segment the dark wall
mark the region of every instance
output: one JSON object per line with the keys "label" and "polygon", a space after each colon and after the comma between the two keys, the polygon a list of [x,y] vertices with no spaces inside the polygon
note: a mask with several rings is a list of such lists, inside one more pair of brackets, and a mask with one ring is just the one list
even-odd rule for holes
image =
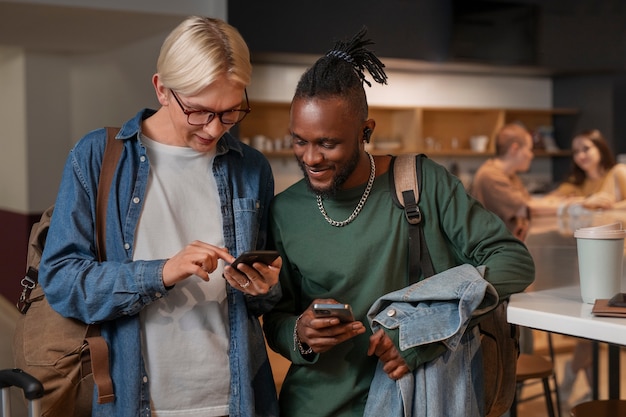
{"label": "dark wall", "polygon": [[374,49],[380,57],[446,62],[468,62],[504,66],[524,66],[544,68],[560,73],[622,71],[626,66],[626,2],[619,0],[430,0],[340,0],[249,2],[238,0],[229,0],[228,5],[229,21],[242,32],[253,53],[277,52],[320,55],[330,48],[333,40],[342,39],[356,32],[364,25],[368,26],[370,36],[376,43]]}
{"label": "dark wall", "polygon": [[615,80],[614,95],[614,103],[613,107],[614,117],[614,125],[613,130],[614,148],[617,153],[622,153],[626,154],[626,75],[621,75]]}
{"label": "dark wall", "polygon": [[[519,66],[544,69],[554,77],[553,99],[554,106],[580,109],[580,118],[564,118],[563,123],[574,124],[558,131],[576,132],[584,129],[598,128],[606,135],[615,153],[626,153],[626,101],[626,0],[465,0],[341,0],[246,2],[242,0],[229,0],[229,21],[242,32],[253,54],[275,52],[319,55],[331,48],[333,41],[354,34],[365,24],[369,29],[369,37],[376,42],[373,48],[379,57],[445,62],[466,62],[486,64],[496,67]],[[564,159],[556,161],[554,179],[562,178],[570,162]],[[558,138],[560,147],[568,148],[571,138]]]}
{"label": "dark wall", "polygon": [[561,72],[577,73],[586,72],[600,72],[623,71],[626,67],[626,2],[619,0],[553,0],[536,2],[542,9],[539,39],[539,64],[544,67],[551,68]]}
{"label": "dark wall", "polygon": [[553,78],[553,94],[555,107],[572,107],[580,110],[580,115],[576,120],[573,130],[574,134],[586,129],[599,129],[606,138],[614,154],[626,153],[626,96],[626,73],[595,74],[585,74],[558,76]]}
{"label": "dark wall", "polygon": [[32,224],[38,220],[41,215],[28,215],[20,214],[4,210],[0,210],[0,225],[2,228],[2,233],[0,236],[0,264],[2,267],[2,273],[0,276],[0,294],[12,302],[17,302],[21,289],[20,283],[25,274],[26,270],[28,240]]}
{"label": "dark wall", "polygon": [[379,56],[429,60],[446,60],[449,42],[451,18],[451,0],[423,1],[401,0],[341,0],[306,0],[302,1],[280,0],[269,2],[253,2],[241,0],[229,0],[228,5],[228,21],[239,29],[253,53],[277,52],[320,55],[332,47],[333,41],[346,38],[357,32],[363,25],[367,26],[369,35],[376,43],[374,49]]}

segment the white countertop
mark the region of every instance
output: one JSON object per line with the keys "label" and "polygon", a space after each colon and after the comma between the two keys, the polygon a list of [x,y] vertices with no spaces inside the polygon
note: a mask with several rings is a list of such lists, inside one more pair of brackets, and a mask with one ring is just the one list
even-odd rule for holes
{"label": "white countertop", "polygon": [[576,286],[568,286],[536,291],[527,292],[512,295],[510,301],[507,312],[509,322],[523,326],[552,332],[581,337],[614,344],[626,345],[626,318],[597,317],[591,314],[592,305],[583,303],[580,294],[580,288]]}

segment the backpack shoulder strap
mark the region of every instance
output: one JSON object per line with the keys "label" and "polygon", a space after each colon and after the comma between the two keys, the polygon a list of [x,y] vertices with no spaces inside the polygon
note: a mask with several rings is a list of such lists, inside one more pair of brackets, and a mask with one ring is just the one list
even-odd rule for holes
{"label": "backpack shoulder strap", "polygon": [[123,141],[114,139],[120,129],[118,128],[107,127],[107,140],[102,163],[98,186],[96,206],[96,235],[97,239],[96,243],[99,261],[106,260],[106,216],[108,200],[113,177],[123,149]]}
{"label": "backpack shoulder strap", "polygon": [[395,191],[392,195],[395,202],[404,209],[405,216],[409,225],[409,280],[411,284],[417,282],[422,274],[425,278],[434,275],[434,270],[424,235],[422,222],[423,218],[421,211],[418,205],[420,198],[422,181],[422,168],[421,159],[426,156],[422,154],[402,154],[394,158],[390,166],[392,187]]}
{"label": "backpack shoulder strap", "polygon": [[[107,127],[107,139],[99,179],[96,204],[96,245],[99,262],[106,260],[106,227],[107,205],[114,174],[123,150],[124,142],[115,138],[120,129]],[[89,347],[92,371],[94,382],[97,387],[98,404],[113,402],[115,398],[112,380],[110,375],[109,352],[107,343],[100,335],[100,325],[89,324],[85,341]]]}
{"label": "backpack shoulder strap", "polygon": [[[404,208],[406,219],[411,224],[416,224],[421,222],[421,213],[418,206],[420,195],[420,186],[417,176],[417,160],[421,156],[413,154],[402,154],[396,157],[392,163],[393,179],[395,191],[395,197],[400,206]],[[420,170],[420,178],[421,176],[421,168]]]}
{"label": "backpack shoulder strap", "polygon": [[[113,176],[123,148],[123,141],[114,139],[120,128],[107,128],[107,140],[98,185],[96,208],[96,248],[99,261],[106,259],[105,237],[106,207]],[[30,294],[38,283],[38,271],[54,208],[54,204],[46,209],[39,220],[32,226],[29,238],[27,254],[27,272],[21,282],[23,288],[16,307],[25,315],[31,303]]]}

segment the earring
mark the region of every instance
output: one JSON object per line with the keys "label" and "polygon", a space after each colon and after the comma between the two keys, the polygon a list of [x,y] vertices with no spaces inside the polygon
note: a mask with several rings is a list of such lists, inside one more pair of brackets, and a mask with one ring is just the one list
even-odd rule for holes
{"label": "earring", "polygon": [[363,140],[367,143],[369,143],[372,132],[372,131],[370,128],[366,127],[363,131]]}

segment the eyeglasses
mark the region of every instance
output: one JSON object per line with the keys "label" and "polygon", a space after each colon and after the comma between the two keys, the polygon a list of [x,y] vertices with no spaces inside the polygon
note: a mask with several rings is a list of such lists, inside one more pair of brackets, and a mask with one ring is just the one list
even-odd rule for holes
{"label": "eyeglasses", "polygon": [[173,96],[183,112],[187,117],[187,121],[190,125],[197,126],[203,126],[208,124],[217,116],[223,125],[234,125],[242,121],[251,110],[248,99],[247,90],[244,89],[246,104],[246,109],[233,109],[220,112],[215,112],[207,110],[194,111],[186,110],[174,91],[170,89]]}

